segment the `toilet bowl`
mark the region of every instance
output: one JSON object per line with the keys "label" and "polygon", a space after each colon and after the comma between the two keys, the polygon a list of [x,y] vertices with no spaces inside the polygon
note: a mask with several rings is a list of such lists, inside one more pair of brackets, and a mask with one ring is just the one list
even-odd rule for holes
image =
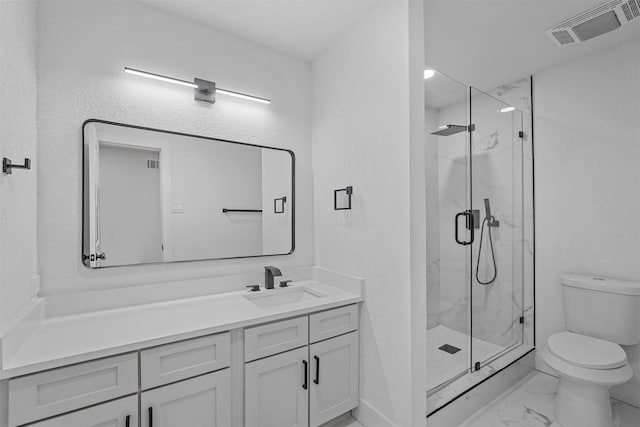
{"label": "toilet bowl", "polygon": [[542,355],[543,360],[558,373],[559,377],[556,405],[556,421],[564,427],[613,427],[613,423],[609,395],[609,388],[626,382],[633,377],[633,372],[627,360],[624,350],[618,344],[566,331],[550,336]]}
{"label": "toilet bowl", "polygon": [[578,275],[562,275],[561,280],[564,312],[568,331],[555,334],[548,338],[546,347],[542,352],[542,358],[559,376],[556,404],[556,420],[562,427],[613,427],[609,390],[613,386],[624,384],[634,376],[633,370],[628,361],[626,353],[620,345],[635,345],[640,343],[640,301],[640,283],[597,277]]}

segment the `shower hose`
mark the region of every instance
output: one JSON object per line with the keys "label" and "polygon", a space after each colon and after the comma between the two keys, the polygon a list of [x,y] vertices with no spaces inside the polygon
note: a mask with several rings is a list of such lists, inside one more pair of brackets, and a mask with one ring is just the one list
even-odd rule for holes
{"label": "shower hose", "polygon": [[[476,270],[476,279],[478,283],[485,286],[490,284],[494,282],[497,276],[497,269],[495,257],[495,253],[492,238],[491,227],[489,224],[489,218],[485,217],[482,223],[481,228],[480,244],[479,245],[477,261]],[[485,224],[488,229],[488,236],[490,247],[492,259],[493,267],[493,276],[489,280],[485,282],[480,280],[479,275],[479,268],[481,256]]]}

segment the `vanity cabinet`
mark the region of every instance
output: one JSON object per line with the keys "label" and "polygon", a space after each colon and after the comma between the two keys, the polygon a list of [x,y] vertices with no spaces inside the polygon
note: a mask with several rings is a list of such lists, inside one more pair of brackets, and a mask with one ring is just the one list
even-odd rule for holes
{"label": "vanity cabinet", "polygon": [[[225,332],[144,349],[139,351],[50,370],[9,380],[9,426],[15,427],[38,421],[34,426],[43,427],[137,427],[140,418],[144,427],[221,426],[231,426],[230,332]],[[139,418],[138,409],[139,403],[142,411]]]}
{"label": "vanity cabinet", "polygon": [[358,305],[350,305],[272,322],[150,347],[142,347],[125,353],[11,378],[8,382],[8,427],[232,427],[299,427],[318,426],[358,406],[359,358]]}
{"label": "vanity cabinet", "polygon": [[140,397],[142,416],[142,426],[149,427],[170,427],[191,426],[198,427],[231,426],[231,387],[230,372],[228,368],[223,370],[142,392]]}
{"label": "vanity cabinet", "polygon": [[[318,426],[358,406],[359,394],[359,350],[358,309],[356,304],[331,310],[251,328],[245,329],[245,358],[248,362],[245,366],[245,427],[295,427]],[[258,354],[273,354],[268,351],[276,347],[281,353],[258,359]],[[263,349],[262,353],[252,351],[255,347]]]}

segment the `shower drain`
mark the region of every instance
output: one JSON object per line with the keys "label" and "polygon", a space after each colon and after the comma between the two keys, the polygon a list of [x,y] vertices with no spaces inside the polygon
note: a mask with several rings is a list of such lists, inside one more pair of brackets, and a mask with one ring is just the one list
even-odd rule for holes
{"label": "shower drain", "polygon": [[454,346],[447,344],[445,344],[441,346],[440,345],[439,349],[450,354],[454,354],[460,351],[461,349]]}

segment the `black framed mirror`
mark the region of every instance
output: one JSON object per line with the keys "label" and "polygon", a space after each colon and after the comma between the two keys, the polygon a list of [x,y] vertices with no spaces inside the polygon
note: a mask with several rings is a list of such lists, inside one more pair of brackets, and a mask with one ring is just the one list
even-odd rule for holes
{"label": "black framed mirror", "polygon": [[[83,123],[83,264],[90,269],[132,265],[285,255],[293,253],[295,246],[295,155],[291,150],[93,119]],[[275,210],[274,199],[279,201]]]}

